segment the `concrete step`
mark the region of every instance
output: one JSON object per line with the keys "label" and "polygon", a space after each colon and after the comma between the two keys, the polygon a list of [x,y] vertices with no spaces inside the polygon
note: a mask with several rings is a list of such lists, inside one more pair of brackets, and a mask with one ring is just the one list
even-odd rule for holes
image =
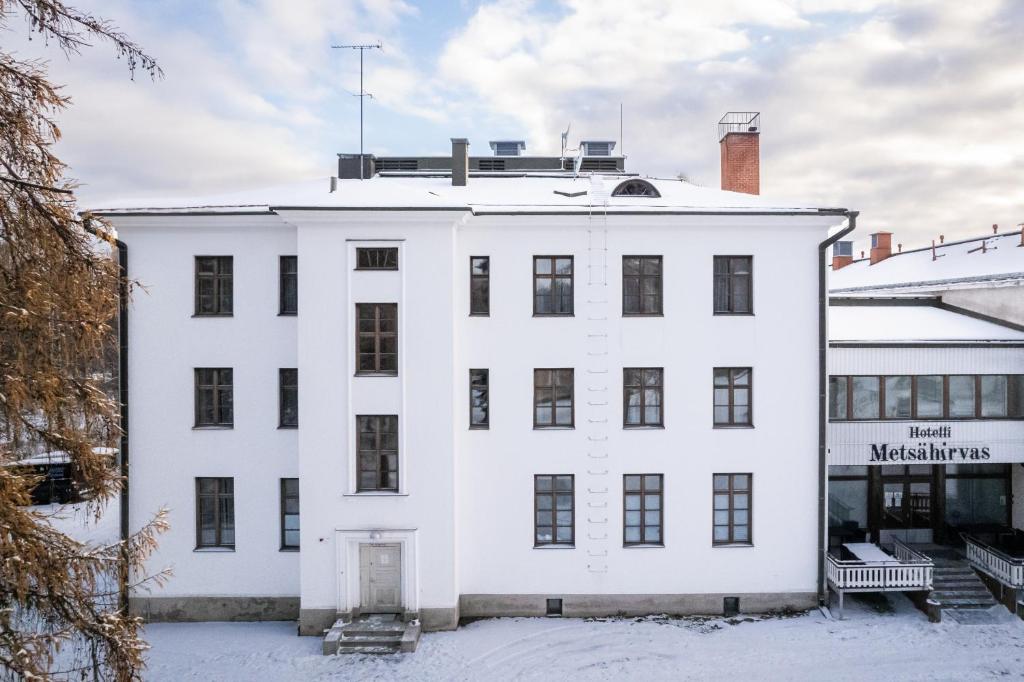
{"label": "concrete step", "polygon": [[338,641],[338,646],[339,652],[343,649],[355,649],[363,647],[391,647],[396,649],[400,648],[403,636],[399,635],[394,637],[364,637],[352,638],[344,637]]}
{"label": "concrete step", "polygon": [[969,608],[990,608],[998,603],[990,596],[988,600],[984,601],[976,599],[956,599],[940,600],[941,607],[944,609],[952,608],[956,609]]}
{"label": "concrete step", "polygon": [[955,580],[933,580],[933,585],[942,585],[944,588],[951,589],[966,587],[972,588],[984,584],[975,577],[970,579],[966,578]]}
{"label": "concrete step", "polygon": [[371,646],[367,645],[365,646],[350,648],[338,648],[337,655],[348,654],[363,654],[380,655],[401,653],[399,647]]}
{"label": "concrete step", "polygon": [[400,637],[405,631],[405,626],[393,626],[386,628],[382,628],[360,627],[356,622],[345,626],[341,628],[343,637],[368,637],[379,636],[390,637],[395,636]]}
{"label": "concrete step", "polygon": [[933,591],[930,596],[944,604],[947,600],[959,599],[963,600],[994,601],[992,595],[986,590],[973,590],[969,591],[963,590],[957,591]]}
{"label": "concrete step", "polygon": [[420,632],[420,623],[416,621],[406,623],[395,619],[371,618],[359,618],[353,622],[337,621],[324,636],[322,650],[324,655],[364,653],[369,654],[384,654],[416,651]]}

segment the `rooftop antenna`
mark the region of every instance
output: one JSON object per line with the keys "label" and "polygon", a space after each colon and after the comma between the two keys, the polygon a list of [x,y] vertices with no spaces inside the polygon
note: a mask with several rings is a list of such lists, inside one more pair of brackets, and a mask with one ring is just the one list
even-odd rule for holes
{"label": "rooftop antenna", "polygon": [[566,131],[561,134],[561,159],[564,163],[565,158],[565,154],[567,150],[568,138],[571,127],[571,121],[567,126]]}
{"label": "rooftop antenna", "polygon": [[359,156],[360,180],[364,179],[363,126],[364,112],[364,98],[368,96],[372,98],[372,94],[365,92],[363,86],[363,70],[364,54],[366,50],[373,49],[381,49],[381,42],[374,44],[354,44],[332,45],[332,49],[354,49],[359,51],[360,65],[360,88],[359,92],[356,96],[360,98],[360,145]]}
{"label": "rooftop antenna", "polygon": [[624,151],[623,140],[623,104],[620,100],[620,126],[619,145],[620,155],[625,157]]}

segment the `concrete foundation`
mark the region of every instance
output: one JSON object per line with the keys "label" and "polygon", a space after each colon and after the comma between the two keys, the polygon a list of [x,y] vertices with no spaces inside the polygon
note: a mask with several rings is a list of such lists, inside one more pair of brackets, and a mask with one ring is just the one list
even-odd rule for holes
{"label": "concrete foundation", "polygon": [[147,622],[249,621],[275,621],[296,620],[299,615],[299,597],[232,597],[138,597],[129,599],[129,609],[132,614],[141,617]]}
{"label": "concrete foundation", "polygon": [[460,617],[546,616],[547,599],[562,599],[562,616],[569,617],[634,616],[657,614],[682,615],[718,615],[724,612],[724,598],[739,597],[739,612],[744,613],[759,613],[777,610],[801,610],[813,608],[817,605],[816,592],[810,591],[787,593],[675,594],[652,595],[630,594],[608,595],[553,594],[535,595],[460,595]]}

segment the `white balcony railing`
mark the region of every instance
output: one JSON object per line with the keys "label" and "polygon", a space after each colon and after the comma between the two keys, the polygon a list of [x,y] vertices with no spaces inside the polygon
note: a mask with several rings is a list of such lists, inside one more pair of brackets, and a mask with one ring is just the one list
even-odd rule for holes
{"label": "white balcony railing", "polygon": [[1024,588],[1024,559],[1012,557],[990,546],[971,536],[963,534],[967,558],[972,565],[997,579],[1005,586],[1019,589]]}
{"label": "white balcony railing", "polygon": [[842,618],[843,599],[845,592],[928,591],[932,589],[934,565],[930,558],[895,539],[892,560],[871,561],[855,560],[840,560],[831,555],[827,555],[826,575],[829,587],[840,596],[839,613]]}

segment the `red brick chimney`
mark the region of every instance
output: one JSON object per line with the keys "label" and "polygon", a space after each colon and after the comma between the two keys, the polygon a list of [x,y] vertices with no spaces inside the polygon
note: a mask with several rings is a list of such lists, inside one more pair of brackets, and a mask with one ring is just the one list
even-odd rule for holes
{"label": "red brick chimney", "polygon": [[759,145],[760,123],[758,112],[727,112],[718,123],[721,157],[721,190],[758,195],[760,189],[759,156]]}
{"label": "red brick chimney", "polygon": [[849,265],[853,262],[852,247],[853,241],[838,241],[833,246],[832,270],[837,270]]}
{"label": "red brick chimney", "polygon": [[886,259],[891,256],[891,239],[892,233],[883,231],[871,234],[870,264],[873,265]]}

